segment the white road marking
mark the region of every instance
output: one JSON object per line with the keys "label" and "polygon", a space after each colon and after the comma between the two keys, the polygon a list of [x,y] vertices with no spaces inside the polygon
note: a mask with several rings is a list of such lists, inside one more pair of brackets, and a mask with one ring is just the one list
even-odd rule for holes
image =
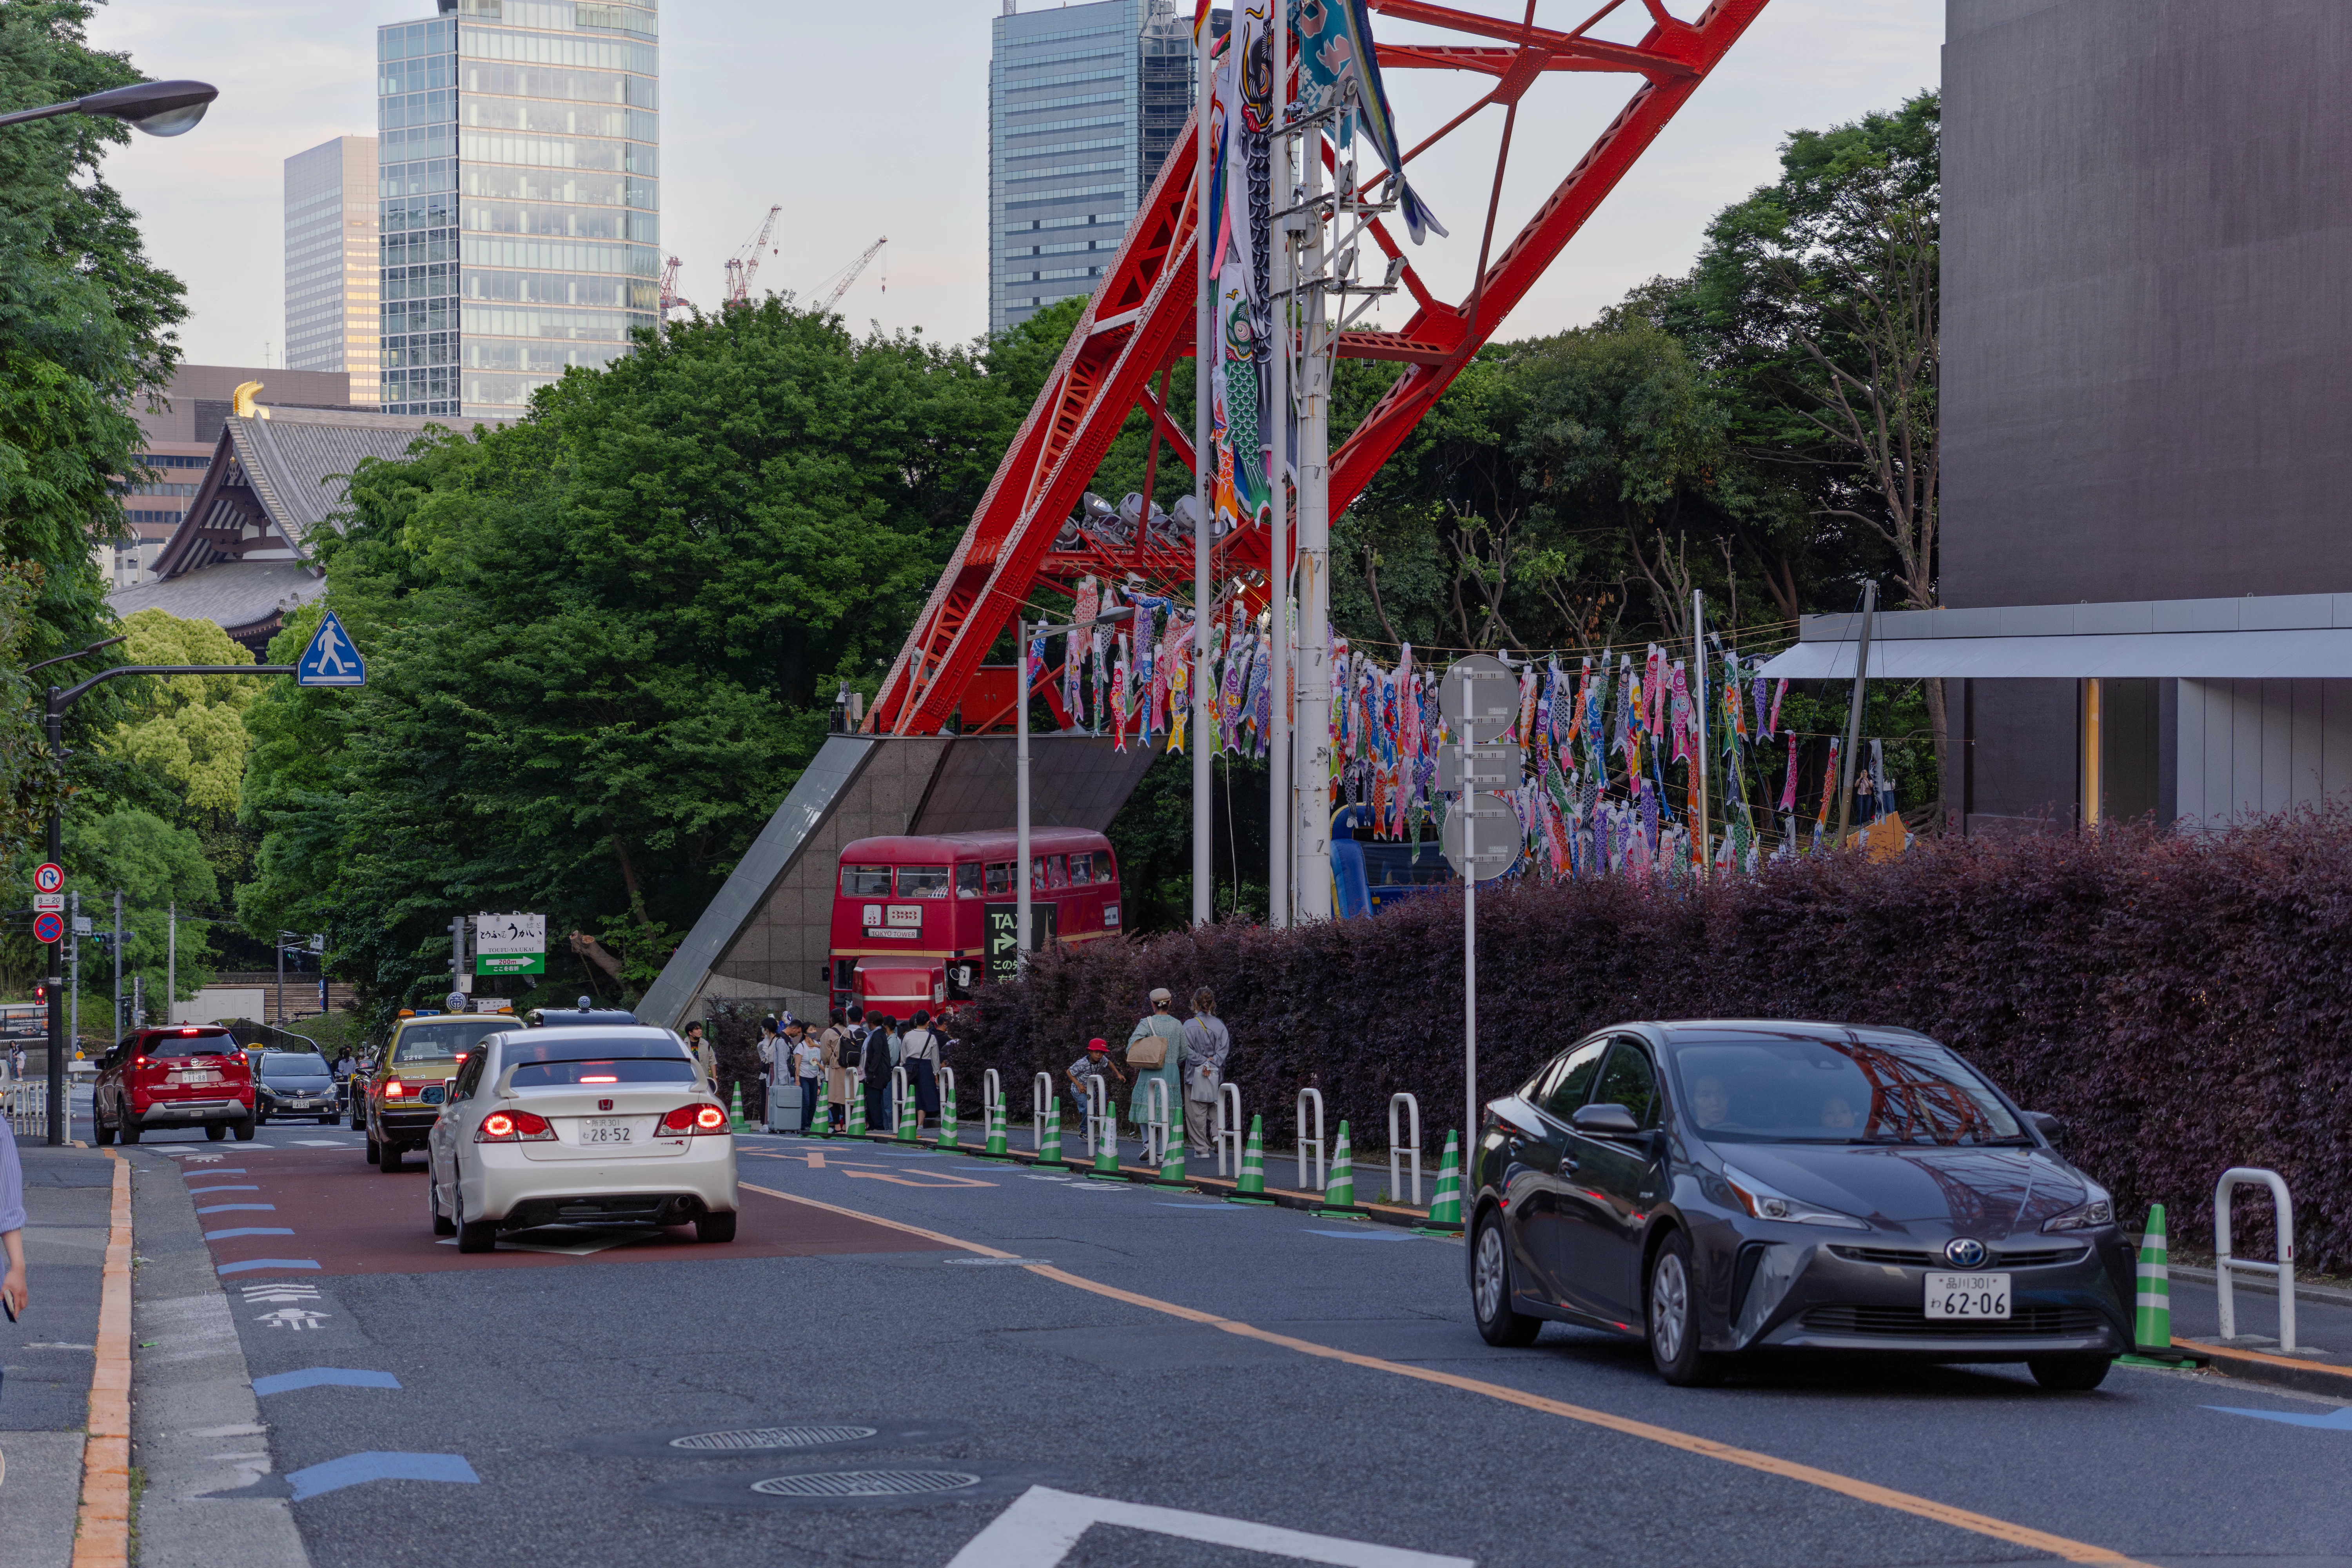
{"label": "white road marking", "polygon": [[1055,1568],[1090,1526],[1100,1523],[1346,1568],[1475,1568],[1474,1560],[1350,1541],[1213,1515],[1067,1493],[1044,1487],[1032,1487],[951,1559],[947,1568]]}

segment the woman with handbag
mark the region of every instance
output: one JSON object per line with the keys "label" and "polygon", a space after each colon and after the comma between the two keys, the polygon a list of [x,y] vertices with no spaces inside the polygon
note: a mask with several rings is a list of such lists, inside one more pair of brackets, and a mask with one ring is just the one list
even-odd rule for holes
{"label": "woman with handbag", "polygon": [[[1171,1015],[1171,993],[1161,986],[1149,993],[1152,1011],[1136,1024],[1127,1047],[1127,1062],[1133,1074],[1129,1113],[1145,1143],[1144,1164],[1153,1165],[1150,1130],[1155,1098],[1160,1098],[1160,1110],[1171,1124],[1181,1104],[1181,1058],[1182,1026]],[[1163,1084],[1162,1097],[1156,1097],[1148,1086],[1154,1080]]]}

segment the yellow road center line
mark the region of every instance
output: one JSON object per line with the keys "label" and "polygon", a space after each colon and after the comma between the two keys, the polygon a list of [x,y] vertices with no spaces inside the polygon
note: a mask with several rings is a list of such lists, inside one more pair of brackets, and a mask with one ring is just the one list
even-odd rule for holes
{"label": "yellow road center line", "polygon": [[127,1563],[130,1524],[131,1359],[132,1226],[130,1165],[110,1149],[104,1152],[113,1163],[110,1233],[105,1257],[93,1377],[89,1401],[83,1480],[72,1559],[73,1568],[117,1568]]}
{"label": "yellow road center line", "polygon": [[[2116,1551],[2056,1535],[1841,1474],[1673,1429],[1535,1394],[1508,1386],[1337,1349],[1087,1279],[1050,1265],[1028,1264],[1026,1271],[1106,1298],[1309,1355],[1474,1394],[1808,1485],[2077,1563],[2150,1567]],[[746,1184],[753,1191],[920,1237],[948,1247],[1003,1259],[1019,1256],[855,1209]]]}

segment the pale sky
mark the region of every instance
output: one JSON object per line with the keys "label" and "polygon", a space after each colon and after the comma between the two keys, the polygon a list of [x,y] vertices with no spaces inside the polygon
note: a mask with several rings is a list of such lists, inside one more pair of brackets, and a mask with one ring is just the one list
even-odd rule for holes
{"label": "pale sky", "polygon": [[[992,1],[668,0],[662,7],[663,248],[683,258],[682,294],[709,307],[719,297],[722,262],[751,239],[770,205],[785,206],[758,284],[807,295],[881,235],[891,243],[840,307],[849,320],[963,342],[986,327],[986,80]],[[338,134],[374,133],[373,27],[434,14],[430,0],[107,0],[92,30],[97,46],[127,50],[148,75],[210,80],[223,94],[204,123],[176,142],[140,138],[110,156],[109,175],[141,216],[152,256],[188,284],[192,315],[182,334],[190,363],[277,363],[283,340],[282,161]],[[1686,270],[1710,215],[1771,176],[1783,134],[1853,119],[1938,82],[1943,9],[1937,0],[1775,0],[1496,335],[1518,337],[1580,324],[1647,277]],[[1629,78],[1553,73],[1523,100],[1496,229],[1498,250],[1631,93]],[[1431,241],[1413,258],[1441,294],[1459,295],[1475,267],[1502,111],[1491,108],[1413,164],[1414,184],[1454,236]],[[1449,72],[1392,71],[1388,78],[1401,133],[1410,145],[1474,100],[1486,79]],[[1595,0],[1542,0],[1538,24],[1570,27]],[[1643,26],[1639,0],[1596,32],[1630,42]],[[1519,18],[1518,0],[1454,0],[1460,8]],[[1400,40],[1414,34],[1374,14],[1375,33]],[[1667,0],[1674,15],[1696,16],[1701,0]]]}

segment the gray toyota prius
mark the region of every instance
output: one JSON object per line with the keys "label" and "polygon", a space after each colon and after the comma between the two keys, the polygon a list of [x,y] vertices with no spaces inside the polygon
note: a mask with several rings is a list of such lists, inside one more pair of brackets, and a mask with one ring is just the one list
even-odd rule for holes
{"label": "gray toyota prius", "polygon": [[1469,1169],[1469,1282],[1477,1327],[1490,1344],[1528,1345],[1547,1320],[1645,1336],[1659,1374],[1678,1385],[1714,1382],[1740,1362],[1775,1352],[1843,1352],[1944,1362],[2023,1362],[2044,1388],[2095,1388],[2115,1356],[2130,1350],[2134,1258],[2108,1193],[2056,1153],[2057,1120],[2023,1110],[1953,1052],[1916,1031],[1811,1023],[1718,1020],[1615,1025],[1577,1042],[1511,1094],[1487,1103]]}

